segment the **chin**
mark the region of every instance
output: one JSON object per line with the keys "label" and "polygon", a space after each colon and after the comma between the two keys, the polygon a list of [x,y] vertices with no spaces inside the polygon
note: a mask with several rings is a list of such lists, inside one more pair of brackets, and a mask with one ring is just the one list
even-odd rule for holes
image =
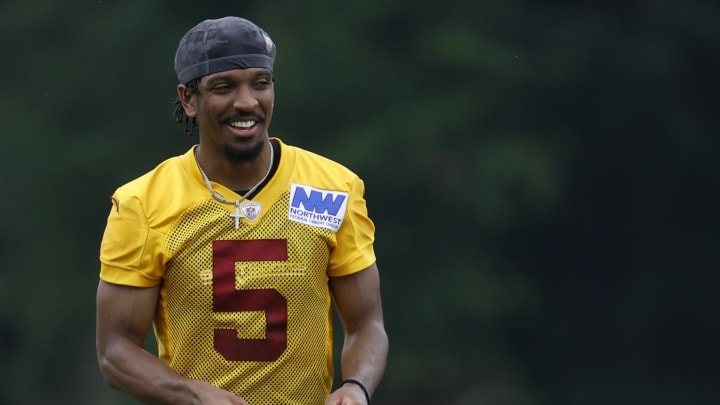
{"label": "chin", "polygon": [[265,139],[264,137],[259,140],[251,144],[240,145],[236,144],[224,144],[224,151],[227,158],[234,163],[239,163],[252,161],[256,160],[263,150],[265,143]]}

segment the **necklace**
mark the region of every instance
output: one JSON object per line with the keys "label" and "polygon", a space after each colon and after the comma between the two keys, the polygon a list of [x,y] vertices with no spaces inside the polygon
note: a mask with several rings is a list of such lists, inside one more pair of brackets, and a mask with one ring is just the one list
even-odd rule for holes
{"label": "necklace", "polygon": [[196,158],[196,162],[205,184],[213,197],[218,201],[225,204],[235,205],[235,212],[228,215],[235,220],[235,229],[239,229],[240,222],[240,218],[244,218],[253,221],[259,216],[261,204],[256,202],[247,202],[243,203],[247,196],[251,195],[268,177],[273,167],[274,155],[274,148],[272,147],[272,143],[269,142],[270,150],[270,163],[267,171],[263,178],[238,199],[233,201],[228,200],[214,189],[209,179]]}

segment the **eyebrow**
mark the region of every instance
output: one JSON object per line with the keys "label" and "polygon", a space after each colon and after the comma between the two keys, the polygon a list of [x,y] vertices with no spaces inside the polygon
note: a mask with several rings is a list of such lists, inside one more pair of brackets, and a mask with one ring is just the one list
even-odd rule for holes
{"label": "eyebrow", "polygon": [[[229,74],[225,73],[212,74],[207,80],[207,83],[212,83],[220,81],[231,81],[233,77]],[[254,78],[262,76],[272,76],[272,72],[268,69],[264,68],[258,68],[259,70],[255,73]]]}

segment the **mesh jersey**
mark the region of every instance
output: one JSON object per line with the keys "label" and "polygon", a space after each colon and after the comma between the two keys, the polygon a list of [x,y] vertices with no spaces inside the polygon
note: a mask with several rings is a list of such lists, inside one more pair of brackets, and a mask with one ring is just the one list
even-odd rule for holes
{"label": "mesh jersey", "polygon": [[[367,214],[362,180],[343,166],[304,150],[286,145],[276,138],[282,152],[277,172],[250,202],[262,204],[242,219],[239,230],[229,215],[236,208],[213,200],[203,181],[194,158],[194,148],[183,155],[168,159],[149,173],[117,189],[100,249],[101,279],[107,282],[142,287],[161,285],[154,325],[160,358],[181,375],[209,382],[243,397],[252,405],[304,404],[322,404],[330,391],[333,376],[331,299],[327,277],[351,274],[372,265],[375,260],[373,248],[374,226]],[[240,198],[235,193],[214,182],[212,186],[229,200]]]}

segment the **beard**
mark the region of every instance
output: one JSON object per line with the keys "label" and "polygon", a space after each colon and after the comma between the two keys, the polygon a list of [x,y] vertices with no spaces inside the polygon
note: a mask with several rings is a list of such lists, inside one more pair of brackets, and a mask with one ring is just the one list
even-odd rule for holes
{"label": "beard", "polygon": [[265,138],[263,137],[255,143],[250,145],[246,145],[246,147],[237,147],[236,145],[224,144],[223,147],[225,155],[230,162],[235,163],[239,163],[250,162],[256,160],[263,150],[266,142]]}

